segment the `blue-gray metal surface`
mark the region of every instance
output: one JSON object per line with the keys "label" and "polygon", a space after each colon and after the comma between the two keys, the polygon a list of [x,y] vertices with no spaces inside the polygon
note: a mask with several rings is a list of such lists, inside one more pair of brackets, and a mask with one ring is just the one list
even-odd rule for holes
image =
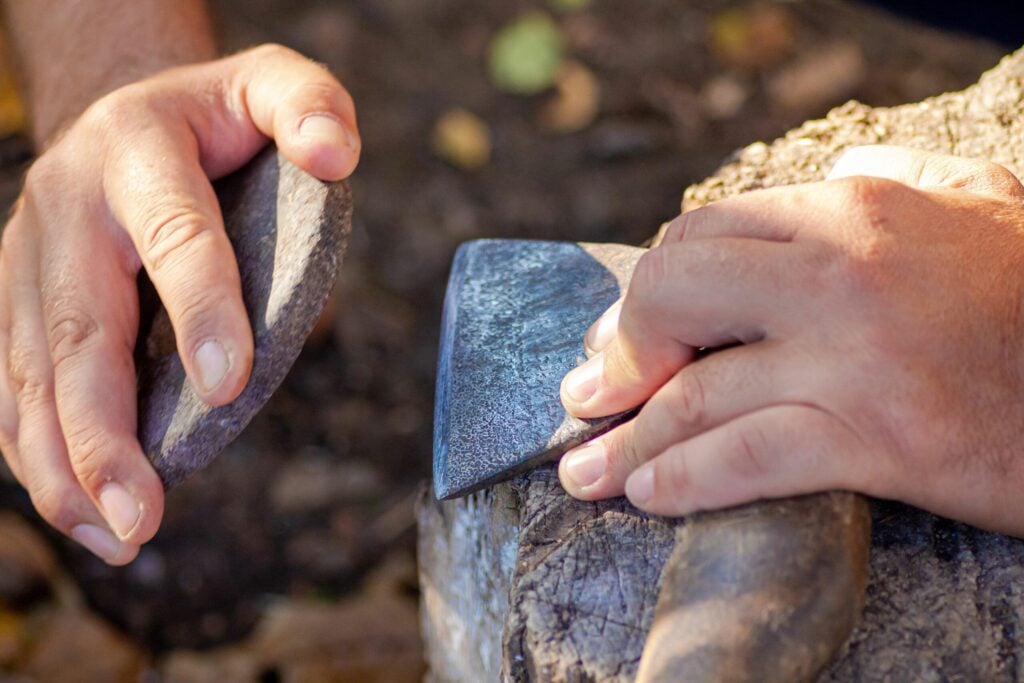
{"label": "blue-gray metal surface", "polygon": [[440,500],[464,495],[554,459],[572,447],[607,430],[629,417],[629,413],[585,421],[567,415],[558,397],[561,378],[584,358],[583,338],[587,329],[619,296],[643,250],[635,247],[522,240],[479,240],[463,244],[456,253],[447,290],[442,327],[436,391],[433,474],[435,494]]}

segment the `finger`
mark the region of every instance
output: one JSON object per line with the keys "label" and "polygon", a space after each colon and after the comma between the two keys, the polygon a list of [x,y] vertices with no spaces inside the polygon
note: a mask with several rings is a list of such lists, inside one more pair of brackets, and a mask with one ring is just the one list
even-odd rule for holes
{"label": "finger", "polygon": [[[824,200],[834,198],[835,192],[819,183],[807,186],[791,186],[754,191],[731,197],[684,213],[660,228],[656,246],[652,251],[684,242],[726,238],[744,238],[778,242],[791,242],[801,237],[820,236],[824,226],[832,225],[835,220],[835,209]],[[584,346],[590,356],[605,349],[616,335],[619,311],[613,306],[588,331]]]}
{"label": "finger", "polygon": [[813,406],[789,404],[771,407],[745,415],[682,443],[672,446],[631,474],[624,489],[633,505],[651,513],[672,516],[685,515],[700,510],[718,509],[766,498],[776,498],[829,490],[856,490],[872,493],[873,481],[884,481],[886,477],[858,438],[831,415]]}
{"label": "finger", "polygon": [[15,397],[7,371],[6,360],[9,356],[9,333],[11,325],[9,310],[10,280],[9,276],[10,268],[5,265],[5,251],[0,248],[0,451],[16,479],[22,481],[20,464],[17,450],[18,418]]}
{"label": "finger", "polygon": [[[36,509],[44,519],[56,529],[70,536],[109,564],[120,565],[131,561],[138,552],[138,546],[122,542],[112,533],[93,503],[80,486],[71,468],[55,406],[52,371],[42,316],[37,279],[36,255],[21,246],[27,240],[9,239],[5,234],[4,251],[20,265],[11,281],[11,311],[10,352],[7,362],[7,369],[15,395],[19,417],[17,448],[20,457],[19,478],[27,490]],[[15,250],[9,247],[13,244],[19,245]]]}
{"label": "finger", "polygon": [[251,371],[253,351],[252,333],[242,298],[240,276],[232,247],[225,233],[216,197],[192,150],[180,149],[181,132],[157,127],[134,137],[110,163],[104,180],[106,196],[114,218],[126,230],[169,315],[175,333],[177,348],[191,383],[199,397],[212,406],[223,405],[235,399],[243,389]]}
{"label": "finger", "polygon": [[807,229],[807,200],[803,195],[803,185],[757,190],[726,198],[683,213],[661,228],[659,247],[685,241],[725,237],[741,237],[783,242],[793,241],[801,231]]}
{"label": "finger", "polygon": [[811,247],[743,239],[719,239],[669,245],[650,250],[638,263],[618,320],[617,333],[605,350],[565,376],[562,385],[562,401],[569,412],[580,417],[595,417],[613,414],[639,405],[692,358],[696,348],[751,342],[791,326],[806,313],[803,297],[793,292],[806,292],[814,261],[804,254]]}
{"label": "finger", "polygon": [[855,176],[867,176],[885,178],[921,188],[931,188],[938,187],[962,190],[1004,198],[1024,198],[1024,187],[1014,174],[1003,166],[983,160],[934,153],[903,147],[887,145],[871,145],[854,147],[844,152],[827,175],[829,180]]}
{"label": "finger", "polygon": [[797,400],[797,390],[810,384],[803,380],[813,369],[792,361],[793,353],[779,353],[780,342],[768,341],[722,350],[687,365],[659,388],[634,419],[566,454],[560,462],[559,475],[563,485],[571,495],[588,501],[623,495],[626,480],[631,472],[670,447],[745,414],[777,403]]}
{"label": "finger", "polygon": [[589,358],[606,349],[613,339],[617,336],[618,324],[623,298],[621,297],[609,307],[588,330],[584,339],[584,354]]}
{"label": "finger", "polygon": [[325,180],[336,180],[349,176],[358,162],[361,144],[357,130],[355,109],[351,96],[325,68],[289,49],[274,45],[262,49],[266,57],[258,50],[247,65],[249,73],[244,95],[249,110],[257,127],[266,135],[273,137],[287,158],[311,173]]}
{"label": "finger", "polygon": [[[321,180],[339,180],[351,174],[358,162],[361,149],[353,100],[347,91],[325,68],[294,51],[279,45],[265,45],[241,53],[221,62],[213,62],[202,67],[204,76],[223,87],[222,95],[226,105],[213,115],[206,111],[189,111],[200,148],[204,168],[214,177],[233,171],[249,160],[265,143],[268,137],[273,139],[286,158]],[[222,74],[226,67],[228,76]]]}
{"label": "finger", "polygon": [[843,155],[829,174],[828,181],[759,190],[724,199],[682,214],[667,225],[662,232],[660,246],[714,238],[737,237],[786,242],[793,241],[824,240],[828,242],[847,240],[875,218],[871,213],[880,206],[891,207],[911,196],[906,187],[958,189],[1005,198],[1023,198],[1024,190],[1017,178],[1004,167],[984,161],[921,152],[900,147],[871,146],[853,148]]}
{"label": "finger", "polygon": [[[42,258],[41,283],[46,340],[53,366],[56,407],[72,470],[84,490],[98,506],[109,526],[121,541],[139,546],[152,538],[157,531],[163,511],[163,487],[136,439],[136,380],[132,354],[138,323],[138,299],[133,270],[118,257],[114,234],[89,230],[63,231],[63,241],[55,244]],[[106,238],[111,244],[97,243]]]}

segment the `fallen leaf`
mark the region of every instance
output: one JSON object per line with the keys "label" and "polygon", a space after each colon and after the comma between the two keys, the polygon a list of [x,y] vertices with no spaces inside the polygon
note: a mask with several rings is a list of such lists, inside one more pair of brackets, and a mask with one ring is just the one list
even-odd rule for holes
{"label": "fallen leaf", "polygon": [[583,10],[590,6],[592,0],[548,0],[549,5],[555,10],[563,12],[573,12]]}
{"label": "fallen leaf", "polygon": [[583,64],[570,60],[560,69],[556,82],[557,91],[541,110],[539,116],[539,121],[542,128],[555,132],[571,132],[584,129],[596,119],[600,106],[600,84],[595,75]]}
{"label": "fallen leaf", "polygon": [[24,651],[27,643],[27,636],[24,616],[19,613],[0,608],[0,667],[9,668]]}
{"label": "fallen leaf", "polygon": [[18,89],[14,70],[9,59],[5,58],[6,52],[6,43],[0,37],[0,137],[5,137],[27,130],[27,117],[22,98]]}
{"label": "fallen leaf", "polygon": [[435,153],[442,159],[463,170],[476,170],[486,165],[490,161],[491,150],[490,131],[486,124],[474,114],[464,109],[455,109],[448,112],[438,120],[434,128],[432,143]]}
{"label": "fallen leaf", "polygon": [[729,119],[738,114],[743,105],[748,99],[750,94],[746,86],[733,75],[726,73],[714,77],[705,84],[699,95],[703,109],[710,118],[718,120]]}
{"label": "fallen leaf", "polygon": [[259,659],[263,670],[275,670],[284,681],[338,681],[368,683],[403,683],[423,680],[423,665],[416,602],[406,597],[374,593],[356,596],[333,605],[309,600],[288,599],[269,608],[246,645]]}
{"label": "fallen leaf", "polygon": [[138,681],[147,665],[146,657],[138,647],[98,617],[79,611],[62,609],[47,615],[37,615],[41,623],[35,647],[21,671],[35,680],[68,683],[106,681],[113,683]]}
{"label": "fallen leaf", "polygon": [[564,41],[560,28],[547,14],[532,12],[523,15],[506,25],[495,35],[490,44],[488,65],[492,82],[500,90],[514,94],[527,95],[540,93],[553,85],[564,58]]}
{"label": "fallen leaf", "polygon": [[795,39],[795,29],[789,13],[781,5],[758,2],[747,6],[728,9],[713,17],[710,26],[710,44],[713,52],[728,65],[750,70],[763,71],[775,66],[791,52]]}
{"label": "fallen leaf", "polygon": [[47,541],[22,517],[13,513],[6,512],[0,515],[0,603],[10,607],[23,607],[48,592],[57,573],[57,561]]}
{"label": "fallen leaf", "polygon": [[849,97],[857,86],[861,84],[867,75],[866,59],[860,46],[852,42],[842,42],[812,51],[798,61],[783,68],[769,80],[766,87],[771,99],[786,110],[811,114],[824,113],[825,109],[838,104]]}
{"label": "fallen leaf", "polygon": [[227,681],[258,681],[262,672],[261,664],[253,653],[241,646],[233,646],[204,652],[183,651],[175,651],[165,656],[160,667],[161,679],[167,683],[223,683]]}

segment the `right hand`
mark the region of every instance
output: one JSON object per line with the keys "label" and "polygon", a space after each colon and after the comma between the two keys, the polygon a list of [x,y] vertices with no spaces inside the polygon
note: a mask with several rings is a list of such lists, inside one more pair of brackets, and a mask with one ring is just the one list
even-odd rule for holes
{"label": "right hand", "polygon": [[[560,478],[570,493],[588,501],[624,494],[639,508],[656,515],[677,515],[829,490],[847,490],[895,500],[986,529],[1024,537],[1024,454],[1020,442],[1024,419],[1024,278],[1024,186],[1010,170],[990,162],[892,146],[865,146],[846,151],[824,182],[768,188],[731,197],[683,214],[668,226],[663,242],[640,258],[623,302],[594,327],[587,346],[596,355],[564,378],[561,397],[569,412],[582,418],[609,415],[643,404],[636,417],[564,456]],[[695,361],[698,347],[720,349]]]}
{"label": "right hand", "polygon": [[139,321],[136,275],[144,267],[168,312],[188,377],[197,394],[211,406],[225,405],[238,397],[249,377],[253,353],[252,333],[242,300],[239,273],[210,181],[240,168],[272,138],[289,160],[323,181],[346,178],[357,165],[360,147],[354,107],[350,95],[324,68],[284,47],[268,45],[212,62],[175,68],[119,89],[95,102],[53,142],[28,171],[22,195],[5,229],[0,248],[0,360],[0,445],[5,459],[44,519],[112,565],[129,563],[158,529],[163,509],[163,488],[136,438],[136,378],[132,357]]}

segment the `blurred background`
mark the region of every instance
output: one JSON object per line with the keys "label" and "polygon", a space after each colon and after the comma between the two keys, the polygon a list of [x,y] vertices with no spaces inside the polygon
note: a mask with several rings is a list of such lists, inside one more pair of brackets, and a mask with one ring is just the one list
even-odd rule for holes
{"label": "blurred background", "polygon": [[[290,46],[331,67],[356,98],[364,144],[364,158],[352,182],[356,200],[354,233],[339,285],[312,339],[280,391],[240,438],[209,469],[169,495],[164,528],[131,566],[114,570],[44,528],[16,484],[0,483],[0,679],[7,681],[236,681],[414,681],[424,674],[418,636],[413,504],[429,474],[435,353],[444,284],[453,250],[464,239],[498,236],[640,243],[676,214],[684,187],[711,172],[736,149],[774,136],[853,97],[875,106],[898,104],[965,87],[1023,41],[1009,1],[987,17],[984,4],[943,17],[938,27],[872,5],[835,0],[217,0],[213,3],[225,52],[273,40]],[[0,88],[0,200],[9,206],[29,157],[18,98],[8,77]]]}

